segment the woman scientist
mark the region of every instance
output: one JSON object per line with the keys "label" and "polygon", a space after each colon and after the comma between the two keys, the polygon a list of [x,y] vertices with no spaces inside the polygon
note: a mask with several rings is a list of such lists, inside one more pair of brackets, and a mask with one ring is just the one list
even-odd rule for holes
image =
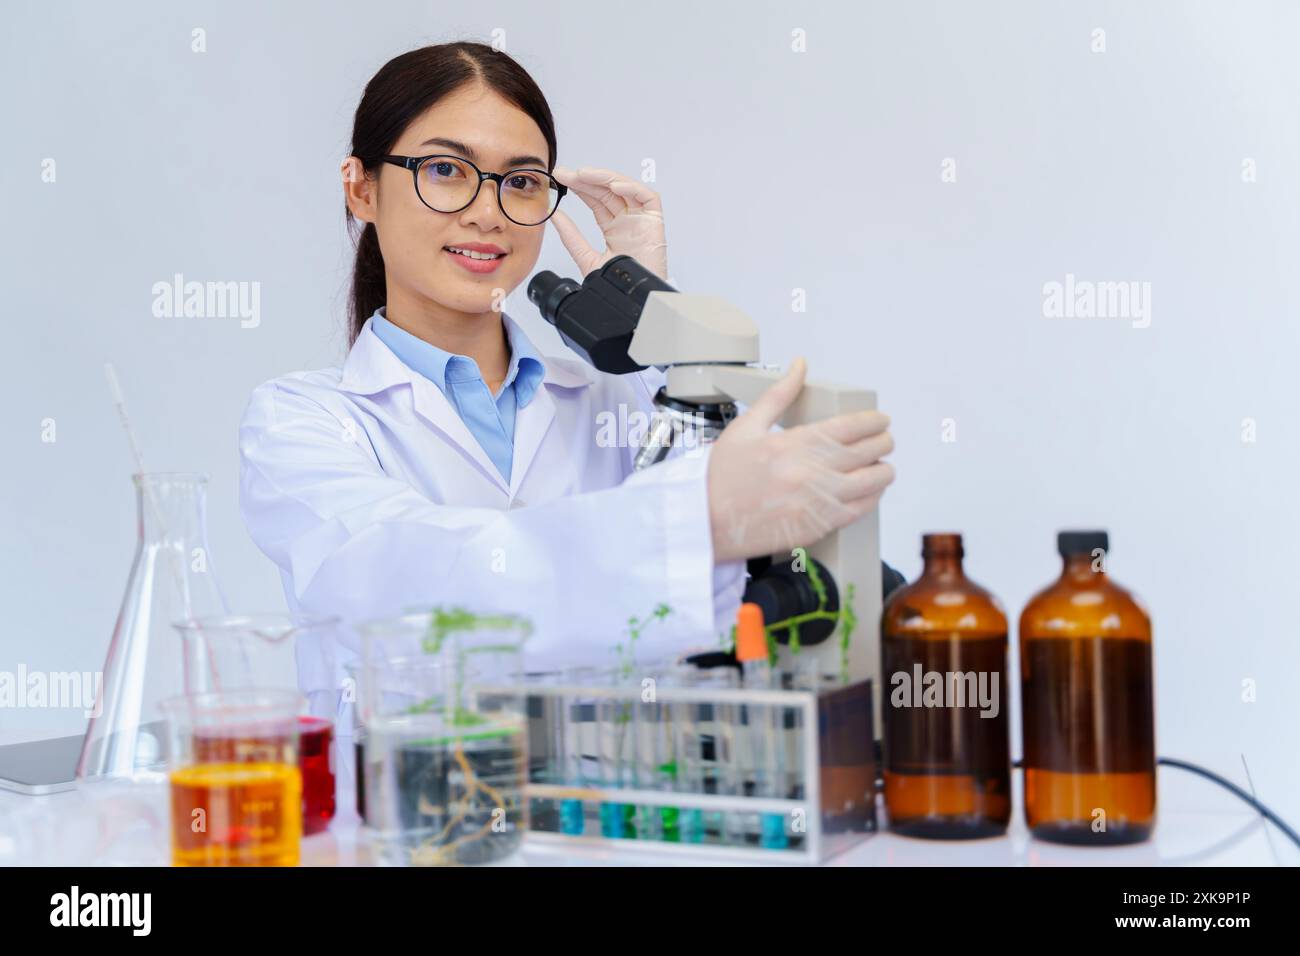
{"label": "woman scientist", "polygon": [[[342,367],[284,375],[255,389],[240,429],[242,514],[255,544],[279,566],[290,609],[356,621],[428,603],[527,615],[536,627],[528,649],[554,660],[604,662],[631,618],[665,602],[673,611],[657,628],[660,641],[699,645],[727,631],[743,589],[745,560],[808,543],[870,511],[893,478],[887,416],[867,411],[776,432],[771,428],[803,386],[801,359],[713,443],[634,474],[634,447],[600,438],[601,413],[649,413],[662,373],[603,374],[577,360],[542,356],[500,302],[529,276],[538,260],[546,221],[551,221],[584,276],[616,254],[628,254],[666,279],[664,227],[659,197],[642,183],[605,171],[559,167],[552,111],[532,78],[509,56],[478,43],[458,42],[417,49],[392,59],[369,81],[355,115],[351,151],[342,168],[349,224],[361,226],[351,293],[351,348]],[[597,253],[556,204],[570,190],[594,211],[607,249]],[[304,689],[339,686],[325,655],[299,659]]]}

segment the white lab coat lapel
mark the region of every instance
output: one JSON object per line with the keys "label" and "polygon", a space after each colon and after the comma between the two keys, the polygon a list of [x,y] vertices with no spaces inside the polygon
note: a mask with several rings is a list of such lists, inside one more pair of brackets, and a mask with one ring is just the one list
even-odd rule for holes
{"label": "white lab coat lapel", "polygon": [[441,433],[480,469],[486,477],[504,493],[511,493],[501,474],[444,393],[436,385],[417,373],[412,372],[410,378],[415,412]]}
{"label": "white lab coat lapel", "polygon": [[415,413],[444,436],[453,447],[477,467],[483,476],[504,494],[509,495],[509,490],[499,472],[473,435],[449,400],[436,385],[404,364],[375,334],[368,319],[347,357],[339,387],[343,390],[371,396],[386,389],[404,385],[409,387]]}
{"label": "white lab coat lapel", "polygon": [[[543,380],[528,403],[517,410],[511,473],[510,494],[512,501],[517,495],[542,442],[555,417],[555,400]],[[549,359],[543,363],[549,368],[551,364]]]}
{"label": "white lab coat lapel", "polygon": [[[571,402],[581,396],[579,390],[594,384],[595,370],[582,363],[571,360],[546,356],[541,358],[544,371],[543,378],[529,402],[517,409],[511,472],[510,495],[513,505],[525,482],[557,415],[560,402]],[[512,341],[525,334],[517,321],[504,312],[503,318]],[[559,436],[551,436],[552,443],[566,439]],[[553,453],[549,460],[556,461]]]}

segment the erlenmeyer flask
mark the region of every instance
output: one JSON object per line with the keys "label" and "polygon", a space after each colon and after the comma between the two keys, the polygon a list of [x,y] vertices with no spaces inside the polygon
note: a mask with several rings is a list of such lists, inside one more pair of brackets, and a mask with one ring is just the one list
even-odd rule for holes
{"label": "erlenmeyer flask", "polygon": [[156,782],[165,778],[167,731],[159,702],[186,690],[182,642],[172,627],[174,622],[227,611],[213,571],[207,543],[205,502],[206,476],[186,473],[134,474],[138,517],[138,546],[104,666],[102,690],[87,730],[77,768],[78,782],[110,780]]}

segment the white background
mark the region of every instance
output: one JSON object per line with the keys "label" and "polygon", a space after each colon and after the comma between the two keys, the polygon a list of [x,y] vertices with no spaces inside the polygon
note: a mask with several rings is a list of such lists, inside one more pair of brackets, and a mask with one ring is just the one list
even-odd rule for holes
{"label": "white background", "polygon": [[[969,574],[999,595],[1012,617],[1057,571],[1054,536],[1062,526],[1110,529],[1113,576],[1139,593],[1154,614],[1159,752],[1209,764],[1245,784],[1244,757],[1261,798],[1300,819],[1300,636],[1293,613],[1298,561],[1296,380],[1300,59],[1294,54],[1300,11],[1284,3],[572,3],[297,3],[6,4],[0,61],[7,227],[0,236],[4,331],[0,669],[91,670],[100,667],[135,544],[132,464],[104,384],[102,362],[116,362],[152,469],[210,473],[210,536],[216,569],[240,609],[280,607],[279,577],[247,538],[236,512],[236,428],[250,388],[273,375],[342,358],[349,253],[337,173],[363,83],[389,58],[423,42],[490,37],[494,28],[543,88],[557,118],[561,161],[637,174],[652,159],[667,216],[671,273],[681,289],[728,296],[759,322],[766,362],[808,355],[814,377],[874,388],[894,422],[898,478],[882,509],[883,553],[911,579],[919,569],[919,534],[932,529],[965,533]],[[155,319],[150,287],[178,272],[188,279],[261,283],[261,326],[243,330],[236,319]],[[1070,273],[1083,280],[1150,282],[1152,322],[1044,318],[1042,287]],[[0,711],[0,736],[10,739],[80,731],[79,711]],[[519,291],[506,305],[547,352],[563,348]],[[552,232],[538,268],[575,271]],[[192,28],[206,29],[207,53],[191,52]],[[57,442],[41,442],[42,420],[57,421]],[[41,182],[44,159],[57,160],[57,182]],[[806,289],[807,312],[791,310],[793,289]],[[792,30],[806,30],[807,52],[792,52]],[[940,181],[945,158],[956,160],[957,182]],[[1091,52],[1094,29],[1105,29],[1106,52]],[[1242,702],[1244,680],[1257,682],[1257,702]],[[945,418],[955,420],[957,441],[940,440]],[[1255,161],[1257,182],[1242,182],[1243,160]],[[1241,440],[1246,418],[1256,421],[1257,441]]]}

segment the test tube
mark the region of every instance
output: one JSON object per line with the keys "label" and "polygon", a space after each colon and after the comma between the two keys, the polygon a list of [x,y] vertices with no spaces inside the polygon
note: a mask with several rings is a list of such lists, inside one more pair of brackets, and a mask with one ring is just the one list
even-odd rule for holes
{"label": "test tube", "polygon": [[[582,787],[599,786],[601,766],[599,751],[601,743],[596,719],[597,713],[595,698],[585,695],[579,691],[565,697],[562,708],[566,721],[566,778],[575,785]],[[561,831],[567,835],[582,835],[587,829],[588,804],[576,799],[566,799],[561,805]],[[568,669],[563,678],[564,685],[579,688],[599,683],[596,670],[589,667]],[[599,820],[604,820],[603,803],[594,808]]]}
{"label": "test tube", "polygon": [[[573,772],[573,754],[579,751],[575,735],[578,727],[572,719],[572,694],[556,692],[551,697],[551,714],[556,724],[555,731],[556,762],[555,767],[555,784],[560,785],[576,783],[576,778]],[[571,798],[562,798],[558,804],[559,816],[558,820],[559,832],[568,835],[581,835],[585,829],[585,814],[583,801]],[[556,677],[556,683],[562,685],[567,681],[565,675],[561,674]]]}
{"label": "test tube", "polygon": [[[607,790],[626,787],[630,779],[628,759],[631,722],[631,702],[611,697],[594,694],[580,697],[572,711],[572,719],[586,724],[581,739],[580,764],[581,784]],[[599,833],[605,838],[616,839],[631,835],[630,827],[635,808],[616,801],[602,800],[597,805]],[[575,683],[587,685],[595,689],[613,687],[619,682],[614,670],[583,667],[573,672]]]}
{"label": "test tube", "polygon": [[[797,707],[790,707],[783,721],[785,744],[784,748],[786,773],[785,788],[788,799],[803,800],[808,790],[808,781],[804,779],[806,757],[804,711]],[[801,661],[797,655],[793,666],[779,672],[780,685],[787,690],[812,692],[815,696],[827,685],[827,678],[822,677],[812,655],[806,653]],[[834,677],[832,684],[838,680]],[[795,843],[799,839],[796,834]]]}
{"label": "test tube", "polygon": [[[744,717],[741,738],[746,759],[743,768],[746,792],[749,796],[772,798],[784,796],[786,747],[785,707],[770,704],[742,706]],[[736,633],[736,656],[742,667],[743,683],[747,690],[780,690],[780,680],[770,664],[762,611],[758,604],[746,603],[739,608]],[[784,814],[771,812],[744,815],[745,837],[768,849],[784,849],[788,847]]]}
{"label": "test tube", "polygon": [[[777,795],[786,799],[803,800],[807,791],[807,782],[804,778],[805,764],[804,712],[799,706],[792,704],[780,707],[777,718],[779,755],[781,759],[780,773],[776,780]],[[793,673],[786,671],[774,673],[774,678],[781,689],[792,691],[800,689]],[[787,844],[793,847],[801,845],[803,828],[796,830],[792,827],[786,827]]]}
{"label": "test tube", "polygon": [[[658,686],[671,684],[673,665],[669,662],[659,662],[645,669],[646,677],[652,682],[648,685],[643,681],[640,698],[637,703],[637,787],[670,793],[677,788],[678,766],[673,716],[675,708],[658,700]],[[643,807],[638,814],[638,838],[680,843],[680,809],[670,806]]]}
{"label": "test tube", "polygon": [[[675,791],[680,770],[680,758],[677,748],[677,734],[674,722],[678,709],[673,705],[660,702],[657,706],[656,714],[658,721],[655,727],[653,747],[656,777],[656,790]],[[660,808],[661,838],[668,842],[682,842],[681,822],[682,812],[679,807],[667,806]],[[656,681],[661,682],[668,678],[672,664],[666,664],[657,670]]]}
{"label": "test tube", "polygon": [[[596,699],[596,723],[598,739],[598,785],[606,789],[621,789],[627,785],[629,734],[631,719],[631,706],[629,701],[608,697],[601,697]],[[607,838],[622,838],[630,835],[629,818],[635,811],[634,807],[619,802],[605,801],[601,805],[601,834]]]}
{"label": "test tube", "polygon": [[[749,726],[745,727],[750,744],[753,761],[748,793],[754,797],[775,798],[784,796],[785,754],[786,734],[783,726],[786,708],[779,705],[763,704],[749,707]],[[765,849],[786,849],[788,845],[785,817],[783,813],[767,811],[748,817],[747,836],[751,835]],[[751,681],[747,673],[745,685],[773,689],[771,681]]]}
{"label": "test tube", "polygon": [[[517,676],[519,680],[531,689],[524,699],[528,730],[528,750],[529,780],[539,783],[560,784],[564,774],[564,729],[563,710],[557,697],[544,692],[543,687],[560,676],[560,672],[533,672]],[[530,829],[553,832],[561,830],[561,807],[558,801],[548,798],[531,800],[529,821]]]}
{"label": "test tube", "polygon": [[[739,720],[737,705],[714,700],[696,704],[697,737],[704,793],[736,797],[742,790],[735,758],[735,734]],[[710,810],[702,815],[706,837],[725,844],[743,843],[743,821],[737,814]],[[701,671],[695,678],[694,687],[713,689],[735,689],[740,685],[735,667],[723,666]]]}
{"label": "test tube", "polygon": [[[698,722],[696,718],[698,705],[693,702],[675,701],[667,706],[673,754],[671,769],[671,788],[677,792],[694,793],[705,793],[704,778],[700,750]],[[677,817],[678,840],[683,843],[701,843],[704,839],[703,812],[697,808],[682,808]],[[660,677],[661,685],[674,688],[693,687],[697,669],[688,665],[676,665],[664,670]]]}
{"label": "test tube", "polygon": [[[659,722],[656,702],[639,698],[627,701],[631,720],[631,737],[629,775],[630,785],[636,789],[657,789],[658,777],[655,762],[654,738]],[[662,837],[662,823],[658,806],[646,805],[634,805],[630,820],[636,839],[656,841]]]}

